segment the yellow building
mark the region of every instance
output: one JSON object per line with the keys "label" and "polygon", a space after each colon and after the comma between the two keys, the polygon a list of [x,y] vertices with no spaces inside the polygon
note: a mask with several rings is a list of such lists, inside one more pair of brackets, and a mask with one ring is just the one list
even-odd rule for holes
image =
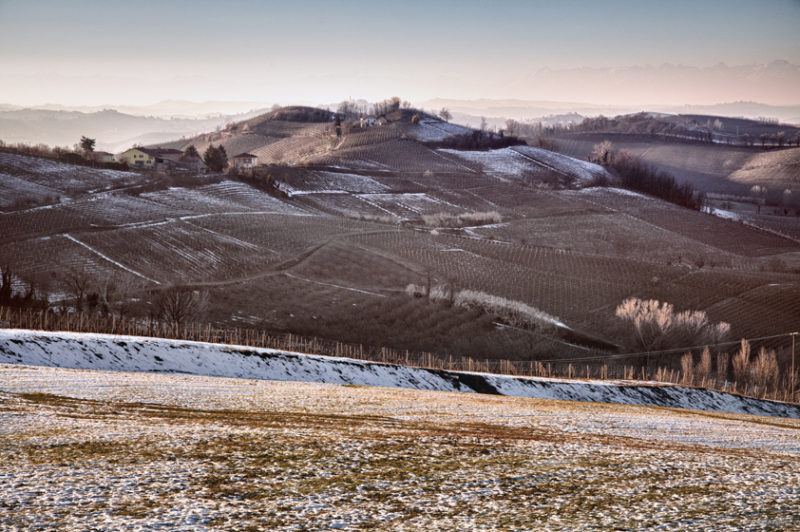
{"label": "yellow building", "polygon": [[177,161],[184,155],[182,151],[174,149],[134,147],[120,154],[119,157],[120,162],[126,162],[129,167],[144,168],[157,168],[161,169],[169,166]]}
{"label": "yellow building", "polygon": [[129,167],[135,167],[154,168],[156,161],[156,157],[147,149],[134,147],[120,154],[119,157],[120,162],[124,162],[127,163]]}

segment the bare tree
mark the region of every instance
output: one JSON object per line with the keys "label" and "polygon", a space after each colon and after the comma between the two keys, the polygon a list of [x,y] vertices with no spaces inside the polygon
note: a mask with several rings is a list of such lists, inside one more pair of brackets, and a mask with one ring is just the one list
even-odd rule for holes
{"label": "bare tree", "polygon": [[73,266],[66,274],[63,280],[63,285],[66,292],[73,297],[76,311],[81,312],[83,309],[85,298],[90,286],[91,280],[89,273],[84,269]]}
{"label": "bare tree", "polygon": [[355,116],[358,114],[357,105],[354,101],[350,100],[343,100],[339,105],[337,109],[337,113],[345,118],[350,118]]}
{"label": "bare tree", "polygon": [[604,165],[608,165],[614,163],[614,146],[609,140],[605,140],[601,143],[594,145],[592,153],[592,161]]}
{"label": "bare tree", "polygon": [[687,352],[683,355],[681,359],[682,377],[682,383],[686,385],[693,385],[695,378],[692,354]]}
{"label": "bare tree", "polygon": [[773,350],[768,351],[763,347],[761,347],[758,354],[757,358],[752,365],[753,380],[759,388],[761,393],[765,395],[769,388],[775,389],[777,384],[779,374],[779,370],[775,353]]}
{"label": "bare tree", "polygon": [[450,111],[445,107],[443,107],[438,113],[440,118],[446,122],[450,122],[449,121],[452,117],[452,115]]}
{"label": "bare tree", "polygon": [[746,386],[749,375],[750,357],[751,351],[749,342],[742,338],[740,350],[733,356],[732,364],[735,381]]}
{"label": "bare tree", "polygon": [[207,302],[207,294],[194,291],[188,288],[180,287],[170,287],[160,293],[156,301],[156,310],[158,315],[164,320],[177,325],[189,320],[196,319],[204,312]]}
{"label": "bare tree", "polygon": [[505,121],[506,129],[506,133],[510,136],[515,136],[518,132],[520,127],[520,123],[513,119],[509,119]]}
{"label": "bare tree", "polygon": [[710,351],[708,347],[705,347],[702,353],[700,362],[696,366],[695,371],[696,377],[698,382],[702,383],[711,377],[712,363],[712,359]]}
{"label": "bare tree", "polygon": [[12,294],[12,272],[10,267],[7,263],[0,267],[1,274],[0,281],[0,305],[7,305],[11,302]]}
{"label": "bare tree", "polygon": [[729,363],[729,357],[728,353],[717,353],[717,386],[722,386],[727,380],[728,371]]}

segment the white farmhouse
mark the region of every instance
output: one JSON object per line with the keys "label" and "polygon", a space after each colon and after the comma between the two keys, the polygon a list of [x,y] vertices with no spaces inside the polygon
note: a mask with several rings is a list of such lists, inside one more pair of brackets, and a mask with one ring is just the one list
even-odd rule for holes
{"label": "white farmhouse", "polygon": [[247,153],[242,153],[237,155],[232,158],[232,163],[234,167],[239,170],[246,169],[255,168],[258,164],[258,157],[254,155]]}

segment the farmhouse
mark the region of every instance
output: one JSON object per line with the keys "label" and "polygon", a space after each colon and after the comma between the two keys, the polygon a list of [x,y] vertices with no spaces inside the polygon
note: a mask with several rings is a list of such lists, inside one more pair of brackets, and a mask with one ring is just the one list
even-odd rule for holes
{"label": "farmhouse", "polygon": [[92,158],[95,162],[102,163],[111,163],[115,162],[114,154],[108,152],[102,151],[95,151],[90,154]]}
{"label": "farmhouse", "polygon": [[258,160],[257,156],[247,153],[242,153],[233,157],[232,160],[233,167],[240,170],[243,169],[255,168],[258,164]]}
{"label": "farmhouse", "polygon": [[189,155],[183,155],[177,162],[177,167],[180,169],[184,169],[193,170],[199,172],[203,172],[207,169],[206,165],[201,157],[197,156]]}
{"label": "farmhouse", "polygon": [[135,147],[120,154],[119,158],[121,162],[126,162],[130,167],[145,168],[163,168],[179,161],[184,153],[176,149],[151,148]]}
{"label": "farmhouse", "polygon": [[377,126],[379,125],[379,121],[376,117],[370,116],[362,118],[361,119],[360,124],[361,128],[365,128]]}

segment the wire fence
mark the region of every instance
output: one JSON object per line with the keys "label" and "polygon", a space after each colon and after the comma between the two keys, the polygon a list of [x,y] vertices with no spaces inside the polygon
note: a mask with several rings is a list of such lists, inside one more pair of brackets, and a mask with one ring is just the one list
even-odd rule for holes
{"label": "wire fence", "polygon": [[[749,362],[753,367],[734,377],[732,369],[712,372],[692,357],[690,367],[686,367],[685,354],[697,349],[737,345],[742,341],[723,342],[709,346],[691,346],[650,352],[603,354],[583,357],[537,360],[483,359],[356,344],[286,333],[275,333],[252,328],[222,327],[208,323],[171,323],[160,320],[109,315],[0,307],[0,327],[36,330],[112,334],[215,343],[348,358],[381,363],[450,371],[480,372],[520,376],[579,379],[617,380],[668,383],[712,389],[765,399],[798,402],[798,375],[789,371],[759,379],[750,376],[758,373],[757,360]],[[641,364],[640,357],[671,353],[684,355],[681,368]],[[793,332],[749,339],[753,341],[789,337]]]}

